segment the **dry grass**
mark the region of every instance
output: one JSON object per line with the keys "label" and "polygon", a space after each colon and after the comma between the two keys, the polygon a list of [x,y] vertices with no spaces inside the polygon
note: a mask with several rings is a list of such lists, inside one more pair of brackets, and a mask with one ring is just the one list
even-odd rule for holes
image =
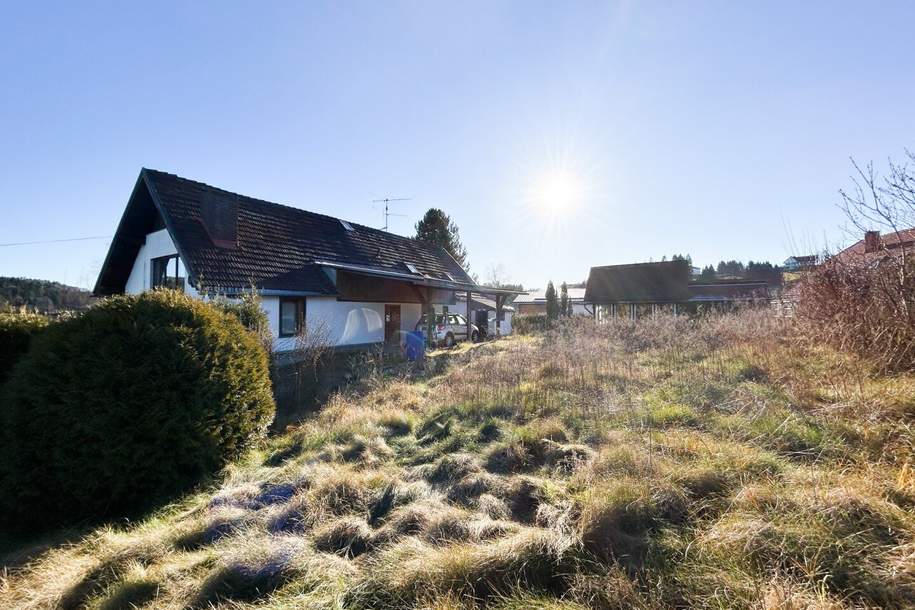
{"label": "dry grass", "polygon": [[353,391],[333,397],[320,413],[228,468],[218,488],[192,495],[138,523],[108,526],[61,543],[23,545],[9,552],[0,584],[0,608],[318,608],[539,609],[715,607],[781,610],[915,606],[915,436],[915,376],[880,377],[867,363],[786,339],[793,332],[784,322],[751,313],[698,320],[663,317],[598,326],[574,320],[546,334],[517,337],[437,354],[425,375],[385,376],[376,371]]}

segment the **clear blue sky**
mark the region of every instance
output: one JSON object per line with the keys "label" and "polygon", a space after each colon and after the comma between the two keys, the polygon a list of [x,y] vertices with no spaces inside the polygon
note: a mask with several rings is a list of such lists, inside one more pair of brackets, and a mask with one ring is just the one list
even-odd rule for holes
{"label": "clear blue sky", "polygon": [[[398,207],[391,229],[406,235],[426,207],[442,207],[458,223],[473,269],[485,277],[488,266],[501,263],[510,279],[535,287],[552,280],[582,280],[591,265],[642,261],[681,251],[702,265],[722,258],[782,260],[798,247],[841,239],[837,189],[849,183],[850,157],[881,162],[915,145],[915,79],[913,75],[915,3],[759,2],[526,2],[58,3],[7,2],[0,30],[0,243],[112,234],[141,166],[156,168],[247,194],[380,227],[383,218],[369,201],[384,196],[413,197]],[[97,241],[0,248],[0,275],[38,277],[91,287],[109,243]],[[558,188],[569,209],[548,211],[542,200]]]}

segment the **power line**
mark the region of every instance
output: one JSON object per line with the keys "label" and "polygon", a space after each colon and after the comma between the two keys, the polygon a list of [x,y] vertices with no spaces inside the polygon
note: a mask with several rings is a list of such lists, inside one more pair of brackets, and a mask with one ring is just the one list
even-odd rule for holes
{"label": "power line", "polygon": [[74,238],[32,241],[20,242],[0,243],[0,247],[47,244],[56,243],[93,240],[102,239],[108,239],[112,237],[111,235],[107,235],[103,236],[93,236]]}

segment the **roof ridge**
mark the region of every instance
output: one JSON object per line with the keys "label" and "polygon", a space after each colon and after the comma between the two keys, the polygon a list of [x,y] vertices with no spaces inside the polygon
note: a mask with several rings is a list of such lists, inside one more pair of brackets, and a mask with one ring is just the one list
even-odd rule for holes
{"label": "roof ridge", "polygon": [[296,212],[338,221],[344,221],[361,229],[403,240],[407,240],[430,246],[439,247],[434,244],[413,238],[385,231],[356,222],[298,207],[288,204],[283,204],[226,190],[201,181],[188,178],[172,173],[150,168],[143,167],[142,171],[149,173],[160,174],[237,197],[247,199],[262,204],[288,209]]}

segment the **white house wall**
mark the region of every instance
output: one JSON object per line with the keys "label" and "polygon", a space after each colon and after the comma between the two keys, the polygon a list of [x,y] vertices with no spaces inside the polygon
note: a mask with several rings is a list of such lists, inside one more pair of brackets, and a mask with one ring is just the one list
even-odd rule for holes
{"label": "white house wall", "polygon": [[589,310],[584,304],[580,303],[573,303],[572,312],[573,310],[573,316],[590,316],[593,314]]}
{"label": "white house wall", "polygon": [[[137,294],[151,289],[151,259],[177,254],[177,249],[167,230],[163,229],[147,235],[144,243],[139,250],[125,287],[125,294]],[[193,297],[198,297],[196,289],[188,282],[186,268],[179,258],[179,271],[185,278],[185,293]]]}
{"label": "white house wall", "polygon": [[419,304],[401,304],[401,325],[403,333],[408,333],[414,331],[422,315],[422,306]]}
{"label": "white house wall", "polygon": [[[384,342],[384,314],[385,304],[339,301],[334,297],[307,297],[306,302],[306,328],[317,338],[335,346],[350,346]],[[275,338],[274,351],[287,351],[296,348],[294,337],[279,338],[279,297],[264,297],[261,302],[269,320],[270,329]],[[413,330],[421,315],[421,306],[417,304],[400,304],[401,312],[401,331],[405,333]]]}

